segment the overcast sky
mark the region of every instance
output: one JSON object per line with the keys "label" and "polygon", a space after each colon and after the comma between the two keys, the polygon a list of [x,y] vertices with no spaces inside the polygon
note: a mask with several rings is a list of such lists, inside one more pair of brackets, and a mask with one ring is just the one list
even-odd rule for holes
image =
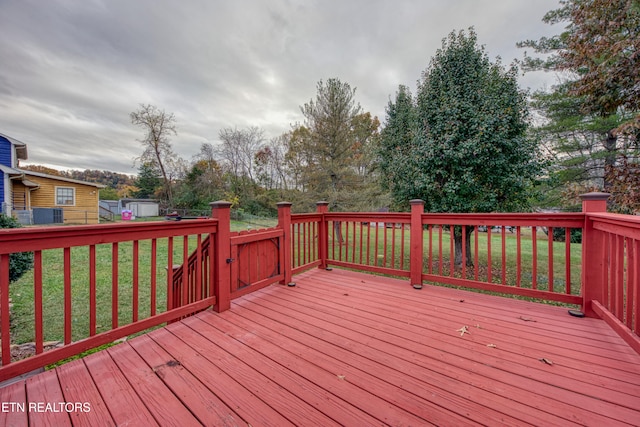
{"label": "overcast sky", "polygon": [[[303,120],[299,107],[315,97],[317,81],[335,77],[357,88],[356,97],[363,108],[384,121],[386,105],[401,83],[415,91],[417,80],[448,33],[474,26],[492,61],[498,55],[506,65],[524,53],[514,45],[519,41],[560,33],[563,28],[542,23],[542,16],[559,5],[557,0],[317,0],[0,0],[0,132],[28,144],[29,163],[76,169],[101,169],[132,174],[138,172],[133,159],[140,155],[143,131],[130,123],[129,114],[143,104],[151,104],[176,115],[178,135],[171,139],[175,152],[190,161],[203,142],[217,143],[221,128],[260,126],[268,139],[279,135]],[[520,78],[521,87],[536,89],[555,83],[555,76],[543,73],[529,73]]]}

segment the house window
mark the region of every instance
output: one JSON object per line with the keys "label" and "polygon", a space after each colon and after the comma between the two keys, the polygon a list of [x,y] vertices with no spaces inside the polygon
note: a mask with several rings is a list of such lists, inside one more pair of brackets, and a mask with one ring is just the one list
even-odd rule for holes
{"label": "house window", "polygon": [[75,205],[75,188],[71,187],[56,187],[56,205],[62,205],[71,206]]}

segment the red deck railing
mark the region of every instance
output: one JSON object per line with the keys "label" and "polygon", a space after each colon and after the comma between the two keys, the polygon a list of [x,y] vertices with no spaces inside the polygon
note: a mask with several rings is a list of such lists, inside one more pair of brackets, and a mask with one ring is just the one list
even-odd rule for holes
{"label": "red deck railing", "polygon": [[[1,380],[29,371],[171,320],[215,304],[216,296],[211,288],[200,288],[199,296],[186,305],[173,306],[174,296],[166,283],[173,283],[173,266],[176,261],[186,263],[189,251],[198,248],[207,255],[200,258],[195,269],[212,277],[216,269],[211,245],[203,249],[203,242],[215,236],[218,231],[218,221],[211,219],[185,222],[152,222],[144,223],[0,230],[0,323],[2,359]],[[10,284],[9,279],[10,254],[16,252],[34,252],[32,309],[33,325],[19,325],[32,328],[36,356],[11,364],[11,344],[12,330],[9,313]],[[44,341],[62,338],[63,347],[44,352]],[[62,306],[54,306],[51,288],[62,288]],[[63,270],[62,284],[51,280],[49,272],[55,269]],[[76,327],[78,317],[88,318],[85,328]],[[157,298],[160,287],[166,288],[166,300],[162,301]],[[58,325],[59,330],[51,332],[46,330],[53,324]],[[199,280],[195,287],[202,286]]]}
{"label": "red deck railing", "polygon": [[[640,217],[606,214],[606,194],[592,193],[584,196],[583,213],[552,213],[432,214],[423,212],[423,201],[412,201],[412,213],[328,213],[326,202],[320,202],[316,214],[293,215],[291,221],[294,225],[292,247],[295,272],[314,266],[322,267],[335,266],[408,278],[418,289],[424,281],[534,298],[561,303],[580,305],[585,314],[605,318],[639,353],[640,306]],[[456,261],[456,238],[460,248]],[[574,242],[575,236],[581,236],[582,243]]]}
{"label": "red deck railing", "polygon": [[[598,194],[585,196],[582,213],[564,214],[424,214],[422,201],[413,200],[411,213],[330,213],[326,202],[320,202],[316,213],[291,215],[291,203],[278,203],[278,225],[274,228],[231,234],[228,202],[212,203],[212,219],[205,220],[30,229],[0,230],[0,322],[2,361],[0,381],[123,337],[197,312],[211,306],[217,311],[228,310],[232,299],[277,282],[292,284],[292,275],[307,268],[336,266],[408,278],[410,284],[419,289],[425,281],[580,305],[587,315],[605,318],[639,353],[640,341],[636,335],[640,327],[640,218],[604,213],[607,197]],[[33,290],[33,330],[37,356],[12,363],[10,349],[12,330],[9,317],[9,254],[26,251],[34,251]],[[47,271],[58,262],[63,270],[63,305],[55,310],[45,310],[48,288],[58,286],[46,281]],[[64,347],[45,352],[46,324],[53,317],[61,319]],[[88,330],[74,328],[73,316],[88,316]],[[582,230],[582,243],[570,243],[575,230]],[[158,289],[166,288],[166,299],[158,301]],[[461,249],[456,254],[456,239]],[[52,259],[47,251],[56,252]]]}

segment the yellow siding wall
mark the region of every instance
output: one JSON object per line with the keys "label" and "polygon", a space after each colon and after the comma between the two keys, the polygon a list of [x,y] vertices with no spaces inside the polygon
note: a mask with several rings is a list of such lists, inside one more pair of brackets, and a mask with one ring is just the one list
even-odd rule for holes
{"label": "yellow siding wall", "polygon": [[[28,175],[25,177],[30,181],[40,184],[39,188],[31,191],[30,195],[31,201],[31,208],[62,208],[64,212],[64,224],[95,224],[99,223],[99,189],[95,187],[81,184]],[[75,205],[56,205],[55,188],[60,187],[75,188]]]}

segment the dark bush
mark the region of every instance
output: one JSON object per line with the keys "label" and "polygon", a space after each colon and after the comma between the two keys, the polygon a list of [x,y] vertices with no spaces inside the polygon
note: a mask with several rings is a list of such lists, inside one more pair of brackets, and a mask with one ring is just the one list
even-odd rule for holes
{"label": "dark bush", "polygon": [[[21,252],[19,253],[11,253],[9,259],[9,280],[12,282],[18,279],[26,272],[30,270],[33,266],[33,252]],[[0,213],[0,228],[19,228],[22,226],[13,218]]]}

